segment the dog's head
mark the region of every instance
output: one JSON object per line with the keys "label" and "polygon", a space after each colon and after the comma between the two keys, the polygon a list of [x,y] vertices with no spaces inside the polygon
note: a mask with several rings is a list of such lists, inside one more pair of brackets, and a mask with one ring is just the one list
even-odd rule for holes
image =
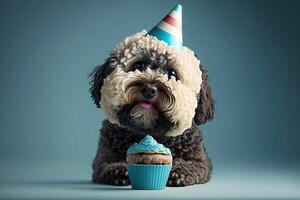
{"label": "dog's head", "polygon": [[213,118],[214,110],[214,103],[208,81],[207,73],[200,64],[200,62],[191,50],[185,47],[180,52],[152,36],[148,35],[143,31],[127,38],[116,47],[103,65],[96,67],[92,74],[92,85],[90,90],[93,99],[96,105],[104,110],[110,122],[115,123],[128,128],[134,131],[144,134],[174,136],[182,134],[184,130],[191,127],[193,119],[197,125],[202,124]]}

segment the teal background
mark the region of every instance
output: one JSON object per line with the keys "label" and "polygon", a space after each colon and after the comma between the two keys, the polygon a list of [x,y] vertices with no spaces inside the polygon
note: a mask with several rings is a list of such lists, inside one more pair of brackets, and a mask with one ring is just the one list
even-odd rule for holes
{"label": "teal background", "polygon": [[[96,151],[101,121],[105,118],[103,112],[95,107],[90,99],[88,75],[96,65],[101,64],[115,46],[126,37],[143,29],[149,30],[164,17],[178,1],[73,1],[67,0],[57,1],[16,1],[0,1],[0,141],[0,178],[2,185],[0,197],[12,198],[22,194],[33,195],[53,194],[46,198],[61,198],[65,195],[88,198],[84,193],[80,193],[75,189],[93,187],[97,190],[96,186],[88,184],[91,173],[91,163]],[[214,1],[183,1],[183,36],[184,44],[194,50],[208,70],[216,103],[215,119],[201,127],[204,134],[206,147],[214,165],[214,173],[212,185],[232,193],[216,196],[215,189],[208,187],[206,197],[214,198],[231,197],[234,192],[242,191],[239,197],[257,198],[264,195],[251,196],[264,185],[262,181],[266,181],[274,187],[279,183],[277,192],[291,198],[300,197],[294,188],[299,187],[299,160],[300,148],[299,107],[300,97],[299,93],[300,51],[299,1]],[[44,188],[31,193],[30,183],[28,190],[18,184],[22,180],[31,181],[40,180],[35,186],[44,184]],[[54,186],[59,188],[68,185],[77,191],[61,192],[53,192],[45,188]],[[245,180],[251,180],[256,174],[252,192]],[[95,192],[93,198],[100,198]],[[172,198],[166,193],[163,197]],[[189,195],[194,194],[188,188]],[[111,193],[105,193],[108,199]],[[127,194],[119,196],[124,198]]]}

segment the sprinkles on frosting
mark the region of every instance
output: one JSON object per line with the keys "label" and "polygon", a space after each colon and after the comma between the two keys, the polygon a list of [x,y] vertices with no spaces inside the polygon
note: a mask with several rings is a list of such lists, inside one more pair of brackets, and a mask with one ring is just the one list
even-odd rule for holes
{"label": "sprinkles on frosting", "polygon": [[147,152],[151,153],[155,152],[156,153],[160,153],[164,154],[171,155],[171,153],[170,149],[165,147],[163,144],[159,144],[152,136],[148,135],[147,135],[138,143],[136,143],[128,148],[127,153],[128,154],[143,153]]}

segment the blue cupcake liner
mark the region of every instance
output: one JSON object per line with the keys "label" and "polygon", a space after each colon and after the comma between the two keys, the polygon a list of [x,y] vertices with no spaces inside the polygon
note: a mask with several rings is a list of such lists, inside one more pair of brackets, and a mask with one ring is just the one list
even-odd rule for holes
{"label": "blue cupcake liner", "polygon": [[134,164],[128,164],[127,167],[129,177],[132,187],[132,189],[141,190],[161,190],[165,188],[172,166],[170,165],[156,165]]}

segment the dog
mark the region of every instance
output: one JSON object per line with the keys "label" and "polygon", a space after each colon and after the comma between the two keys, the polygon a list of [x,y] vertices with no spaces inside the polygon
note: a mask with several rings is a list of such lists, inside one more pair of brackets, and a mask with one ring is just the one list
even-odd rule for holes
{"label": "dog", "polygon": [[90,92],[94,103],[106,113],[107,119],[103,121],[96,155],[93,162],[93,169],[92,182],[96,183],[116,185],[129,185],[130,182],[126,168],[126,151],[132,144],[137,143],[146,135],[151,135],[159,142],[171,150],[173,158],[173,166],[167,184],[169,186],[183,186],[206,183],[210,180],[212,165],[205,148],[202,134],[196,125],[200,125],[214,118],[214,101],[208,79],[208,74],[195,55],[193,51],[184,46],[180,53],[149,34],[145,30],[128,37],[114,49],[103,65],[97,66],[91,74],[92,78]]}

